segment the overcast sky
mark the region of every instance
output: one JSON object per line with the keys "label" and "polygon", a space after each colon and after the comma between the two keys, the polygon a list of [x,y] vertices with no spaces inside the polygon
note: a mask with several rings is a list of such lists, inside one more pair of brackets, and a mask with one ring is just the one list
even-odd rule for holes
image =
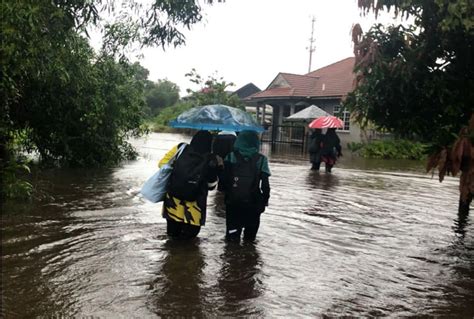
{"label": "overcast sky", "polygon": [[[188,88],[197,89],[184,75],[194,67],[201,76],[206,77],[216,73],[227,81],[235,83],[231,90],[235,90],[251,81],[263,91],[279,72],[302,74],[308,73],[309,57],[308,49],[311,35],[311,19],[313,15],[316,20],[314,28],[315,49],[312,60],[312,70],[343,59],[352,55],[351,28],[354,23],[360,23],[365,31],[376,21],[372,13],[365,17],[361,16],[355,0],[227,0],[223,3],[216,3],[212,6],[203,5],[204,20],[185,32],[186,44],[180,47],[163,49],[157,48],[143,50],[140,63],[150,71],[149,79],[154,81],[166,78],[179,86],[183,96]],[[379,18],[377,22],[386,23],[391,20],[391,14]]]}

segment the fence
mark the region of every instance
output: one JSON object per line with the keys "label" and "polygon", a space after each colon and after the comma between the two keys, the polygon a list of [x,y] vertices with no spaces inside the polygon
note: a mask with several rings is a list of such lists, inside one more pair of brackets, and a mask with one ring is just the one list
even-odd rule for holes
{"label": "fence", "polygon": [[266,151],[270,151],[273,153],[291,154],[295,154],[304,155],[307,145],[308,137],[305,131],[305,127],[300,126],[279,125],[281,126],[270,126],[263,134],[261,139],[262,143],[262,148],[271,148]]}

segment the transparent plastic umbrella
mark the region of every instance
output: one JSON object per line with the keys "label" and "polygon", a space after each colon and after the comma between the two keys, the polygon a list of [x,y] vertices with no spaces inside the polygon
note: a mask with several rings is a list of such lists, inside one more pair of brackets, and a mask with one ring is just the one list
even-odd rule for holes
{"label": "transparent plastic umbrella", "polygon": [[264,131],[264,129],[251,114],[239,109],[225,105],[219,104],[195,107],[182,113],[174,120],[170,121],[169,126],[176,128],[186,128],[202,130],[238,131],[249,130],[260,132]]}

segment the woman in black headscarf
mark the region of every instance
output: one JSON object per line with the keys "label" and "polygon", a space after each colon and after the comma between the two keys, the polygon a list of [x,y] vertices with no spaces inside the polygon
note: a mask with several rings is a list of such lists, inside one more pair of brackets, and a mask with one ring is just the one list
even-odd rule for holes
{"label": "woman in black headscarf", "polygon": [[320,169],[321,157],[321,148],[324,135],[322,134],[322,130],[320,129],[315,129],[310,136],[309,151],[310,157],[310,161],[312,164],[311,170],[318,170]]}
{"label": "woman in black headscarf", "polygon": [[270,194],[269,176],[271,175],[267,157],[259,153],[260,141],[256,132],[252,131],[241,131],[234,144],[234,150],[226,156],[224,163],[224,167],[223,182],[225,194],[226,210],[226,239],[229,241],[239,241],[242,231],[244,232],[244,240],[251,241],[255,241],[260,223],[260,216],[268,205]]}
{"label": "woman in black headscarf", "polygon": [[[217,163],[214,155],[211,154],[212,136],[208,131],[198,131],[193,137],[189,145],[185,145],[183,152],[194,152],[200,154],[207,163],[203,171],[203,183],[199,185],[198,192],[195,199],[191,200],[182,199],[168,192],[164,199],[162,215],[167,220],[167,234],[173,238],[184,239],[189,239],[197,236],[206,219],[206,209],[208,190],[214,189],[217,184]],[[159,163],[160,167],[168,162],[180,150],[184,143],[180,143],[170,150]],[[185,156],[181,159],[184,160]]]}
{"label": "woman in black headscarf", "polygon": [[335,164],[338,157],[342,156],[340,141],[335,128],[329,128],[324,136],[322,143],[321,154],[321,162],[325,162],[325,171],[329,173],[331,172],[332,168]]}
{"label": "woman in black headscarf", "polygon": [[[234,144],[236,140],[236,133],[232,131],[221,131],[218,135],[214,137],[212,149],[212,153],[220,157],[223,161],[229,153],[232,152]],[[223,191],[224,187],[222,183],[223,175],[222,177],[223,172],[221,169],[218,173],[218,181],[219,179],[218,187],[218,191]]]}

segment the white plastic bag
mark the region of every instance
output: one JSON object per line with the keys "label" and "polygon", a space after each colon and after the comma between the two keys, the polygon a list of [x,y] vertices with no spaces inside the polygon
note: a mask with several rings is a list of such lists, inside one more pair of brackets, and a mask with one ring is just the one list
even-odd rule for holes
{"label": "white plastic bag", "polygon": [[186,146],[186,143],[180,147],[175,156],[170,159],[168,163],[164,164],[160,169],[147,180],[140,191],[143,196],[148,200],[154,203],[156,203],[164,200],[167,190],[168,182],[172,172],[173,168],[173,163],[179,156],[182,152]]}

